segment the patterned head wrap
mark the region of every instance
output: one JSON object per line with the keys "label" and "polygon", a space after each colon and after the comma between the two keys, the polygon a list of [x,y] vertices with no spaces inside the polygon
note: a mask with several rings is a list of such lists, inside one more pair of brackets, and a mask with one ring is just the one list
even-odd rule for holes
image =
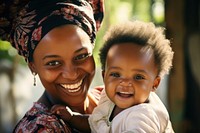
{"label": "patterned head wrap", "polygon": [[58,26],[69,24],[73,24],[78,26],[82,28],[89,36],[93,45],[96,36],[96,32],[100,26],[103,18],[103,0],[33,0],[27,4],[19,13],[18,17],[14,22],[13,29],[11,30],[10,39],[12,45],[17,49],[19,54],[25,57],[25,61],[32,61],[34,51],[36,47],[42,38],[52,29]]}

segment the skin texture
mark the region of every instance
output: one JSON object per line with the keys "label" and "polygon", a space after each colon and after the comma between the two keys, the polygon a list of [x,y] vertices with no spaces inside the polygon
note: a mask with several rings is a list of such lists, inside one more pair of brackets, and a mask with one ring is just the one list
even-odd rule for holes
{"label": "skin texture", "polygon": [[92,55],[92,51],[93,45],[91,44],[89,36],[80,28],[74,25],[66,25],[54,28],[48,33],[44,36],[36,48],[34,52],[33,57],[34,61],[29,63],[29,66],[32,72],[36,72],[38,74],[45,89],[45,93],[43,95],[38,101],[45,104],[50,108],[55,104],[62,104],[69,107],[74,111],[82,113],[85,113],[85,98],[86,98],[89,86],[93,78],[95,71],[95,65],[94,60]]}
{"label": "skin texture", "polygon": [[[142,103],[148,102],[148,98],[151,91],[155,91],[155,88],[157,88],[160,82],[160,77],[158,76],[157,67],[154,62],[154,55],[152,50],[134,43],[126,43],[122,44],[116,44],[109,49],[106,61],[105,71],[102,72],[104,80],[106,92],[111,101],[115,103],[116,105],[110,117],[110,121],[118,114],[123,110],[132,106]],[[64,106],[57,105],[52,108],[52,112],[57,114],[65,121],[69,123],[78,129],[85,132],[90,132],[90,128],[88,122],[88,117],[79,114],[75,114],[69,109]],[[77,124],[77,122],[84,123],[82,124]]]}
{"label": "skin texture", "polygon": [[116,105],[114,112],[114,116],[124,109],[141,103],[148,102],[148,98],[151,91],[155,91],[155,87],[159,86],[160,79],[161,78],[157,76],[157,68],[154,62],[154,58],[153,51],[150,49],[145,49],[147,48],[141,46],[134,43],[124,43],[123,45],[121,44],[117,44],[111,47],[109,51],[108,52],[106,63],[105,71],[103,73],[104,80],[106,92],[111,101],[115,103]]}

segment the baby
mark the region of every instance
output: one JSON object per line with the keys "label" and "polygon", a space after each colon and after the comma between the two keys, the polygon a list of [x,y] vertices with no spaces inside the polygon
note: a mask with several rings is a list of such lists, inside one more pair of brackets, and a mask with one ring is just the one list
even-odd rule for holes
{"label": "baby", "polygon": [[170,41],[166,39],[163,33],[163,28],[155,27],[154,23],[148,23],[140,21],[129,21],[114,26],[108,30],[105,36],[105,41],[103,46],[100,50],[100,58],[102,66],[102,74],[105,87],[101,95],[101,98],[98,105],[90,116],[85,116],[72,112],[69,108],[58,105],[52,108],[52,112],[60,115],[63,120],[69,123],[76,128],[84,132],[94,132],[101,133],[99,132],[107,133],[111,132],[114,133],[129,132],[150,133],[174,132],[170,120],[168,112],[163,104],[155,92],[163,76],[168,73],[172,65],[173,54],[174,54],[170,45]]}

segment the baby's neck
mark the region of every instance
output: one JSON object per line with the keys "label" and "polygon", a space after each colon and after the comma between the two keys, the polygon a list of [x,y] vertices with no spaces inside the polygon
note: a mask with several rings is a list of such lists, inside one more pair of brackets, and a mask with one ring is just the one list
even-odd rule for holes
{"label": "baby's neck", "polygon": [[114,107],[109,119],[109,121],[112,121],[114,117],[124,110],[125,109],[119,108],[119,107],[115,105],[115,107]]}

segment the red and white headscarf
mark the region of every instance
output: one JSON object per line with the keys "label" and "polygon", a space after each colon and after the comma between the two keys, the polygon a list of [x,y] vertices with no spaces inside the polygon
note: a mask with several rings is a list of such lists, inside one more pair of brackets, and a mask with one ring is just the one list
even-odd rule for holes
{"label": "red and white headscarf", "polygon": [[91,40],[91,44],[93,44],[96,37],[96,32],[100,26],[103,19],[103,0],[32,0],[20,11],[17,18],[14,22],[11,32],[10,37],[10,41],[13,46],[17,49],[19,54],[25,57],[25,60],[30,62],[32,59],[33,53],[37,45],[40,41],[49,31],[58,26],[69,24],[73,24],[78,26],[82,28],[89,36]]}

